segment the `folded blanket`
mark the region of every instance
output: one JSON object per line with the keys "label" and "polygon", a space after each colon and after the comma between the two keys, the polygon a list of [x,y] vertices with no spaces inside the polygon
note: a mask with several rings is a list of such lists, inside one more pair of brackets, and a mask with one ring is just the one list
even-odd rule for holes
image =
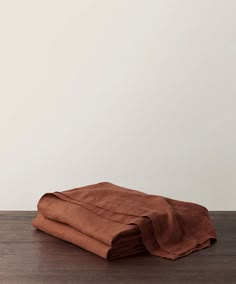
{"label": "folded blanket", "polygon": [[74,244],[95,254],[107,259],[114,259],[126,256],[148,252],[153,255],[159,256],[174,260],[198,250],[208,247],[216,238],[216,232],[213,225],[206,208],[198,204],[176,200],[156,195],[152,195],[119,186],[106,182],[95,184],[60,192],[45,193],[38,202],[38,213],[36,217],[32,222],[33,226],[53,236]]}

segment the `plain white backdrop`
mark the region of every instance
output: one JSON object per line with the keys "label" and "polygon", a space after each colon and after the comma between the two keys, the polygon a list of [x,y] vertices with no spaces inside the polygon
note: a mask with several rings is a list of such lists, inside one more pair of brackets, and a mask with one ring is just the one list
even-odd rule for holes
{"label": "plain white backdrop", "polygon": [[103,181],[107,181],[146,192],[199,203],[211,210],[236,210],[236,43],[236,1],[232,0],[161,0],[100,0],[72,1],[46,0],[36,1],[0,0],[0,206],[0,210],[34,210],[41,195],[46,192],[63,190]]}

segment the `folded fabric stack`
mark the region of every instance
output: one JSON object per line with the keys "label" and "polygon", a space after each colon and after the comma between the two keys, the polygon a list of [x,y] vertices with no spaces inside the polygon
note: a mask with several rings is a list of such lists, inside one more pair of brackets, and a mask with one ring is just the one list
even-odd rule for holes
{"label": "folded fabric stack", "polygon": [[198,204],[176,200],[160,196],[147,194],[139,191],[126,188],[106,182],[90,185],[60,192],[45,193],[38,202],[38,214],[31,224],[36,228],[58,238],[76,245],[97,255],[111,260],[131,255],[149,252],[150,254],[174,260],[181,257],[189,254],[194,251],[205,248],[211,245],[212,241],[216,240],[216,232],[206,208]]}

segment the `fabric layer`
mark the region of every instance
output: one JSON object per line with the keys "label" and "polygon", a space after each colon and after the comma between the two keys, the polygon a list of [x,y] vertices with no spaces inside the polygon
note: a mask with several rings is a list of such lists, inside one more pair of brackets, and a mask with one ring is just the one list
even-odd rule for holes
{"label": "fabric layer", "polygon": [[182,201],[172,199],[161,196],[147,194],[139,191],[126,188],[106,182],[95,184],[59,192],[53,192],[44,194],[38,202],[38,214],[32,223],[34,227],[56,237],[72,243],[81,247],[104,258],[110,259],[114,259],[147,251],[151,254],[174,260],[198,250],[210,246],[212,241],[216,240],[216,232],[206,208],[198,204]]}

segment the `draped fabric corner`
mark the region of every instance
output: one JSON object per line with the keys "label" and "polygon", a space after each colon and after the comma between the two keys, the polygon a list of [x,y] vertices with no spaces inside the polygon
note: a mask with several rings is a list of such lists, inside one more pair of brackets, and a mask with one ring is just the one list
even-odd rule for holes
{"label": "draped fabric corner", "polygon": [[45,193],[40,199],[37,206],[39,211],[31,224],[36,228],[55,237],[74,244],[99,256],[108,259],[115,259],[131,255],[147,252],[153,255],[175,260],[190,253],[210,246],[212,241],[216,240],[216,232],[206,208],[198,204],[176,200],[156,195],[147,194],[139,191],[126,188],[106,182],[95,184],[59,192]]}

